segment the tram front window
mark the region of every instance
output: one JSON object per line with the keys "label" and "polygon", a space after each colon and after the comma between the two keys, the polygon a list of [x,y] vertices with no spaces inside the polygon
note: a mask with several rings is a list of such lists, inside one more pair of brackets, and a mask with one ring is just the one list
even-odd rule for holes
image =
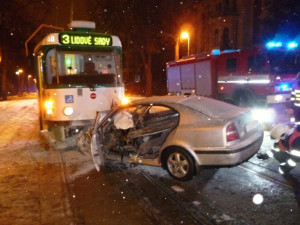
{"label": "tram front window", "polygon": [[49,51],[46,58],[46,80],[48,85],[55,84],[96,84],[100,85],[111,84],[111,85],[120,82],[121,67],[120,62],[120,55],[116,51],[104,52],[86,52],[64,51],[57,51],[53,50]]}

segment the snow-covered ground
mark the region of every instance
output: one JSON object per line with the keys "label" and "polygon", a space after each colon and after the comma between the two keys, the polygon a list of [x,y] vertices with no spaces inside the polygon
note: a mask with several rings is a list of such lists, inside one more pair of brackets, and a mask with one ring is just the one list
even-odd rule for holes
{"label": "snow-covered ground", "polygon": [[39,130],[37,99],[23,99],[19,100],[0,101],[0,197],[0,225],[19,224],[25,225],[28,224],[71,224],[71,214],[69,208],[62,170],[61,164],[58,156],[58,152],[54,150],[49,146]]}

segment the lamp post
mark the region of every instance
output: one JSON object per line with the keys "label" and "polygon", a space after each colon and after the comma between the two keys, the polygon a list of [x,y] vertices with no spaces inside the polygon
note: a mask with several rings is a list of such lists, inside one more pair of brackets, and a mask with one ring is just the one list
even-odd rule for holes
{"label": "lamp post", "polygon": [[19,91],[18,95],[21,96],[22,96],[21,80],[21,75],[23,72],[22,68],[21,70],[20,68],[17,72],[16,70],[16,74],[18,77],[18,91]]}
{"label": "lamp post", "polygon": [[188,45],[187,54],[189,57],[190,45],[190,40],[189,33],[185,31],[183,33],[182,31],[180,38],[183,39],[187,39],[188,41]]}
{"label": "lamp post", "polygon": [[179,59],[179,48],[180,40],[183,39],[187,39],[188,43],[187,55],[189,56],[190,46],[190,40],[189,33],[185,31],[181,33],[176,42],[175,49],[175,60]]}
{"label": "lamp post", "polygon": [[32,78],[32,76],[30,73],[27,77],[27,82],[28,88],[27,86],[28,90],[28,93],[30,93],[30,78]]}

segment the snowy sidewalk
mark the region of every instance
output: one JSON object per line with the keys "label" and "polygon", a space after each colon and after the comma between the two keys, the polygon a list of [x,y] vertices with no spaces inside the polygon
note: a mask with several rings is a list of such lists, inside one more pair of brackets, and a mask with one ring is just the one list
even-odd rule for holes
{"label": "snowy sidewalk", "polygon": [[59,152],[50,148],[45,140],[39,130],[37,103],[37,99],[29,99],[25,100],[13,100],[0,102],[0,182],[0,225],[8,225],[61,224],[73,224],[72,219],[63,172],[63,168],[60,161]]}

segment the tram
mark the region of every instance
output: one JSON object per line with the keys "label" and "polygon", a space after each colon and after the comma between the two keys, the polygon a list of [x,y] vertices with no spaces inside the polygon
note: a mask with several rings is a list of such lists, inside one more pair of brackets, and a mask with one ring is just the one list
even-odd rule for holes
{"label": "tram", "polygon": [[120,39],[116,36],[92,32],[95,28],[95,23],[87,21],[72,21],[69,26],[70,30],[50,34],[43,38],[41,42],[34,48],[34,55],[36,68],[39,106],[40,129],[49,131],[55,139],[63,141],[68,137],[70,137],[89,127],[93,122],[96,116],[97,111],[109,111],[113,105],[119,104],[124,96],[124,89],[122,65],[122,47]]}

